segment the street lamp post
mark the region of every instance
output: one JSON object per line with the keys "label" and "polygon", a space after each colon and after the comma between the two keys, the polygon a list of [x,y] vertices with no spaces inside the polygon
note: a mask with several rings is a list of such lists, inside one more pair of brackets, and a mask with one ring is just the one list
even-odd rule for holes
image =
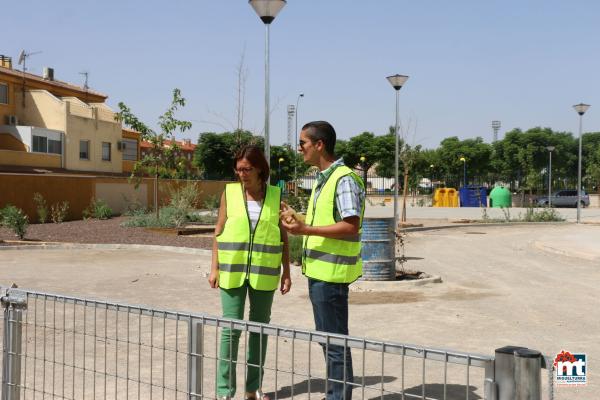
{"label": "street lamp post", "polygon": [[460,161],[464,162],[463,163],[463,187],[466,187],[466,161],[465,157],[460,157]]}
{"label": "street lamp post", "polygon": [[434,203],[434,185],[433,180],[434,168],[434,164],[431,164],[430,167],[430,175],[431,193],[431,204],[433,207]]}
{"label": "street lamp post", "polygon": [[547,146],[546,149],[548,150],[549,154],[549,159],[548,180],[548,205],[550,208],[552,204],[551,201],[552,173],[552,153],[555,149],[555,146]]}
{"label": "street lamp post", "polygon": [[396,74],[397,75],[388,76],[387,79],[395,90],[396,92],[396,101],[395,124],[395,159],[394,202],[394,231],[397,232],[398,226],[398,199],[399,175],[398,171],[399,157],[399,92],[402,87],[409,77],[408,76]]}
{"label": "street lamp post", "polygon": [[361,165],[363,172],[363,182],[365,186],[365,190],[367,190],[367,171],[365,167],[366,156],[361,156],[360,159]]}
{"label": "street lamp post", "polygon": [[[301,97],[305,97],[303,93],[300,93],[297,98],[296,106],[295,111],[295,138],[294,149],[298,150],[297,149],[298,143],[298,111],[299,101]],[[294,158],[294,195],[297,196],[298,194],[298,188],[297,165],[297,151],[295,151]]]}
{"label": "street lamp post", "polygon": [[281,164],[284,160],[285,162],[284,158],[280,157],[278,160],[278,181],[282,180],[281,179]]}
{"label": "street lamp post", "polygon": [[579,225],[581,218],[581,196],[582,184],[581,180],[582,168],[582,117],[589,108],[591,106],[580,102],[579,104],[573,106],[576,111],[579,115],[579,140],[578,163],[578,173],[577,196],[577,222]]}
{"label": "street lamp post", "polygon": [[269,121],[270,108],[269,101],[269,27],[277,15],[286,4],[286,0],[249,0],[249,3],[265,25],[265,113],[264,136],[264,151],[267,162],[270,163]]}

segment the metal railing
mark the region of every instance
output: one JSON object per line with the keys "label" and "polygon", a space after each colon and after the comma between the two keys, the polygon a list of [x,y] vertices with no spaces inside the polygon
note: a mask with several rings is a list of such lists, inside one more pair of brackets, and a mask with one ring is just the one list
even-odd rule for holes
{"label": "metal railing", "polygon": [[[248,364],[242,355],[246,352],[249,334],[268,335],[270,340],[264,365],[263,388],[269,390],[271,399],[295,398],[320,399],[334,381],[353,386],[353,397],[364,399],[491,399],[526,398],[516,396],[516,390],[529,390],[540,396],[543,386],[547,398],[552,398],[552,364],[542,357],[526,368],[504,352],[501,364],[497,364],[494,356],[490,356],[290,328],[174,311],[17,289],[0,289],[4,314],[2,354],[2,400],[46,398],[77,399],[216,399],[218,362],[223,361],[219,356],[219,333],[224,329],[239,330],[242,334],[238,361],[229,361],[244,370],[243,377],[238,374],[237,386],[242,393]],[[352,348],[355,378],[339,382],[327,378],[322,350],[334,345]],[[550,364],[548,385],[541,385],[541,367]],[[526,371],[516,376],[513,370]]]}

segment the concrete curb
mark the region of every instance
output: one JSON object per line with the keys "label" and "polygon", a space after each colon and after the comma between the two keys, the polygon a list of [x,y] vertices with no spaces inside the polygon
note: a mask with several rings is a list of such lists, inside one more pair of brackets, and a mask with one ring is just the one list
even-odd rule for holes
{"label": "concrete curb", "polygon": [[212,250],[182,247],[153,245],[127,244],[92,244],[70,243],[56,243],[40,242],[35,244],[20,245],[18,244],[14,245],[0,246],[0,250],[35,250],[74,249],[116,250],[138,250],[161,251],[167,251],[176,253],[202,255],[208,256],[212,255]]}
{"label": "concrete curb", "polygon": [[600,255],[592,255],[588,253],[583,252],[574,250],[566,250],[553,247],[545,243],[539,241],[535,241],[532,246],[539,250],[550,253],[555,254],[561,255],[569,257],[578,258],[590,261],[600,260]]}
{"label": "concrete curb", "polygon": [[494,223],[489,223],[475,222],[467,224],[453,224],[433,226],[414,227],[412,228],[401,229],[401,231],[408,232],[414,232],[436,230],[450,229],[454,228],[475,227],[479,228],[488,227],[511,226],[533,226],[538,225],[540,226],[557,225],[574,224],[570,222],[562,221],[564,222],[516,222]]}
{"label": "concrete curb", "polygon": [[349,288],[350,292],[389,292],[416,286],[420,286],[432,283],[442,283],[443,281],[440,276],[430,276],[426,278],[402,281],[363,281],[359,280],[351,284]]}

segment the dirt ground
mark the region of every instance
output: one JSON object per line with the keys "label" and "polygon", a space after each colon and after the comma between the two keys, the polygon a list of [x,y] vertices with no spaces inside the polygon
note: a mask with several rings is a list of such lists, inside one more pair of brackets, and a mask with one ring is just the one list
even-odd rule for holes
{"label": "dirt ground", "polygon": [[[563,350],[586,353],[592,363],[588,373],[589,384],[583,387],[556,387],[556,399],[591,398],[600,391],[600,374],[592,360],[599,358],[600,302],[596,293],[600,283],[600,258],[596,258],[597,245],[600,241],[599,226],[559,225],[482,226],[414,232],[407,236],[406,253],[409,259],[407,267],[443,277],[443,282],[421,286],[399,283],[397,289],[381,291],[371,281],[368,286],[352,285],[350,299],[350,333],[354,336],[490,355],[498,348],[507,345],[518,345],[536,349],[550,357]],[[191,254],[142,250],[63,249],[59,250],[0,250],[0,282],[50,292],[215,315],[221,314],[218,292],[209,288],[206,279],[210,257],[210,252]],[[309,303],[305,278],[294,268],[292,293],[284,296],[276,293],[271,322],[277,325],[313,330],[312,310]],[[290,386],[280,377],[278,398],[286,398],[293,386],[297,396],[308,391],[305,379]],[[420,362],[417,358],[414,365],[407,362],[407,371],[413,370],[414,390],[419,390]],[[471,376],[470,398],[481,396],[480,376]],[[311,357],[315,375],[323,364],[317,347]],[[374,368],[375,372],[367,374],[367,379],[377,381],[376,361],[367,360],[367,369]],[[400,384],[396,369],[385,375],[391,386]],[[459,399],[465,388],[464,383],[452,386]],[[265,377],[265,387],[274,388],[273,376]],[[431,383],[426,389],[439,394],[439,384]],[[303,357],[307,349],[298,347],[296,357]],[[385,368],[393,368],[395,360],[387,360]],[[280,340],[281,351],[291,343]],[[463,373],[458,370],[458,382],[464,381]],[[318,384],[310,389],[320,392]]]}
{"label": "dirt ground", "polygon": [[[116,217],[106,220],[90,219],[64,222],[59,224],[51,223],[29,225],[25,239],[29,241],[36,242],[97,243],[109,243],[157,245],[196,248],[212,248],[212,235],[195,235],[191,236],[183,235],[179,236],[172,234],[162,233],[142,228],[133,228],[120,226],[129,217]],[[12,241],[17,239],[14,233],[5,228],[0,227],[0,241]]]}

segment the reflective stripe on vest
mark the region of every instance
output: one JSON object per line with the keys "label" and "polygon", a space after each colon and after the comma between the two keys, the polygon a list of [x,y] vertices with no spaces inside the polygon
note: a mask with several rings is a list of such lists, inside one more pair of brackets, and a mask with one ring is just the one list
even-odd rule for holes
{"label": "reflective stripe on vest", "polygon": [[[361,229],[358,234],[350,237],[333,239],[320,236],[305,236],[303,250],[303,273],[308,277],[323,281],[337,283],[350,283],[362,276],[362,260],[360,256],[361,245],[360,240]],[[313,188],[309,202],[306,219],[307,223],[313,226],[324,226],[331,225],[336,223],[334,215],[335,209],[335,199],[338,181],[343,177],[349,175],[364,189],[363,181],[347,166],[338,166],[324,184],[315,201],[315,195],[316,183]],[[362,228],[362,220],[364,212],[364,201],[359,224]]]}
{"label": "reflective stripe on vest", "polygon": [[227,206],[227,219],[222,233],[217,236],[219,276],[219,287],[227,289],[242,287],[246,278],[254,289],[261,290],[275,290],[279,283],[283,246],[279,224],[279,209],[281,192],[279,187],[268,186],[258,222],[253,233],[242,188],[240,183],[226,184],[225,195]]}

